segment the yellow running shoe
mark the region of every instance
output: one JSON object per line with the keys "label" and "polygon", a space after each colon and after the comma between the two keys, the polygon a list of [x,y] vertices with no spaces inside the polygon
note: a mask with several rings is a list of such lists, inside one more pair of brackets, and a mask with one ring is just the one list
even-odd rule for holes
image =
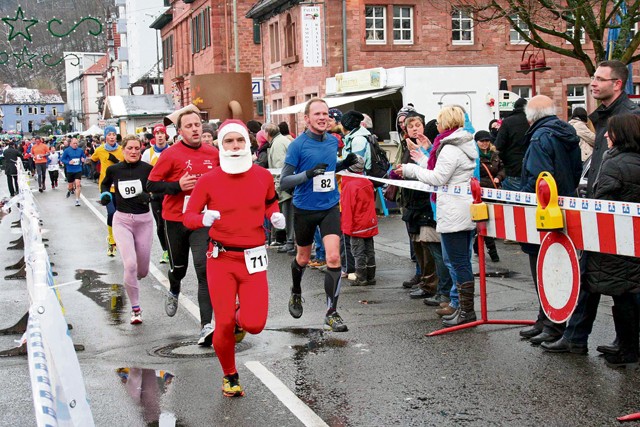
{"label": "yellow running shoe", "polygon": [[223,377],[223,384],[222,388],[224,396],[229,397],[240,397],[244,396],[244,392],[239,382],[239,377],[238,373],[234,373],[236,374],[228,375]]}

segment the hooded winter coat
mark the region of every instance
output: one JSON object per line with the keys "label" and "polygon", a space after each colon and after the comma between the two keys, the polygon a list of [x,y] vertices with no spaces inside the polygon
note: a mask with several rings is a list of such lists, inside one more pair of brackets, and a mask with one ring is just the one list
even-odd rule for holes
{"label": "hooded winter coat", "polygon": [[[415,164],[403,164],[403,174],[406,179],[417,179],[429,185],[464,185],[469,183],[475,169],[478,152],[473,135],[463,129],[459,129],[442,139],[437,155],[437,162],[434,170],[428,170]],[[475,229],[475,224],[471,221],[470,207],[472,200],[470,195],[439,194],[436,202],[438,217],[436,230],[440,233],[450,233]]]}
{"label": "hooded winter coat", "polygon": [[[615,147],[604,153],[600,171],[594,184],[594,198],[599,199],[620,201],[636,203],[640,203],[640,153],[622,152]],[[600,293],[608,295],[620,295],[626,292],[640,292],[640,258],[600,253],[589,252],[587,258],[587,265],[584,278],[591,292]]]}
{"label": "hooded winter coat", "polygon": [[547,116],[533,123],[525,136],[524,142],[529,147],[524,157],[521,178],[521,191],[535,193],[535,185],[539,174],[544,171],[549,172],[555,179],[560,196],[574,196],[579,182],[582,170],[581,154],[579,144],[580,140],[572,126],[555,116]]}

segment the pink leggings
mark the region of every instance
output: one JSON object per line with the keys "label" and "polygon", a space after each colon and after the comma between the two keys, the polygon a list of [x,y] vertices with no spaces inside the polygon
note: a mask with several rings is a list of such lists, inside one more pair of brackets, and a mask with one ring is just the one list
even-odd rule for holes
{"label": "pink leggings", "polygon": [[126,291],[132,306],[139,306],[139,288],[138,279],[146,276],[149,272],[151,248],[153,239],[154,227],[152,212],[141,214],[129,214],[116,211],[113,220],[113,233],[116,244],[124,265],[124,282]]}
{"label": "pink leggings", "polygon": [[243,252],[221,252],[217,258],[207,258],[207,279],[214,312],[215,326],[213,345],[224,374],[229,375],[237,372],[235,362],[235,339],[234,332],[236,321],[236,295],[239,301],[238,323],[247,333],[256,334],[262,331],[266,323],[268,310],[268,287],[266,271],[251,274],[247,272]]}

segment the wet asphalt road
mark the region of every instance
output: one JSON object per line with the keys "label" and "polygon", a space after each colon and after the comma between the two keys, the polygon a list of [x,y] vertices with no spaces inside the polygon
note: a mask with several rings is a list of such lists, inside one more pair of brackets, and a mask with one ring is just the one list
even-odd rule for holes
{"label": "wet asphalt road", "polygon": [[[97,426],[146,426],[156,419],[176,419],[179,426],[295,426],[304,425],[244,363],[259,361],[329,426],[448,425],[452,426],[617,425],[615,417],[640,410],[640,372],[616,371],[606,367],[594,348],[613,339],[613,325],[610,313],[611,299],[604,297],[586,356],[548,354],[518,338],[519,327],[488,325],[428,339],[424,334],[440,327],[439,317],[420,301],[411,300],[400,284],[412,275],[404,226],[398,215],[382,219],[377,244],[378,285],[368,288],[354,288],[344,283],[338,309],[350,329],[345,333],[326,333],[321,330],[324,310],[323,272],[308,270],[303,278],[304,316],[293,320],[286,310],[290,284],[290,256],[269,250],[270,311],[266,330],[258,336],[248,336],[237,348],[238,371],[247,396],[240,399],[225,399],[220,392],[221,371],[212,350],[193,346],[200,325],[182,304],[174,318],[164,315],[161,283],[150,275],[141,282],[141,304],[144,311],[144,325],[129,325],[129,305],[122,286],[121,260],[106,257],[106,228],[84,202],[77,208],[62,188],[35,195],[40,205],[57,284],[69,284],[59,288],[74,342],[86,346],[78,354],[93,414]],[[488,282],[489,317],[499,319],[532,319],[538,309],[528,269],[528,261],[517,245],[498,244],[502,266],[515,272],[510,278],[491,278]],[[0,358],[0,426],[34,425],[33,407],[26,356]],[[0,280],[0,329],[13,325],[29,308],[25,280]],[[142,408],[128,393],[124,378],[138,374],[136,369],[115,372],[120,368],[141,368],[154,371],[161,377],[146,392],[149,402]],[[18,261],[22,252],[6,249],[19,231],[10,224],[19,218],[16,211],[0,222],[0,263],[3,276],[11,273],[3,268]],[[86,181],[82,191],[89,203],[105,216],[104,210],[97,202],[97,185]],[[183,284],[183,296],[196,303],[195,275],[191,269]],[[151,260],[163,275],[169,267],[157,263],[162,252],[155,241]],[[0,336],[0,351],[14,347],[19,336]],[[5,176],[0,176],[0,197],[6,195]]]}

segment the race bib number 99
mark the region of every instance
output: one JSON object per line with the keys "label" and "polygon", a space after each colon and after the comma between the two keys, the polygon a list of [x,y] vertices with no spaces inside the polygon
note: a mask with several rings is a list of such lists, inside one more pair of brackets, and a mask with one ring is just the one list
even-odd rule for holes
{"label": "race bib number 99", "polygon": [[331,191],[335,189],[335,171],[328,171],[323,174],[315,176],[313,179],[313,192],[327,192]]}
{"label": "race bib number 99", "polygon": [[142,193],[143,190],[141,181],[139,180],[118,181],[118,190],[121,196],[126,199],[134,197]]}
{"label": "race bib number 99", "polygon": [[250,249],[246,249],[244,252],[246,268],[250,275],[259,272],[266,271],[268,264],[268,259],[265,245]]}

